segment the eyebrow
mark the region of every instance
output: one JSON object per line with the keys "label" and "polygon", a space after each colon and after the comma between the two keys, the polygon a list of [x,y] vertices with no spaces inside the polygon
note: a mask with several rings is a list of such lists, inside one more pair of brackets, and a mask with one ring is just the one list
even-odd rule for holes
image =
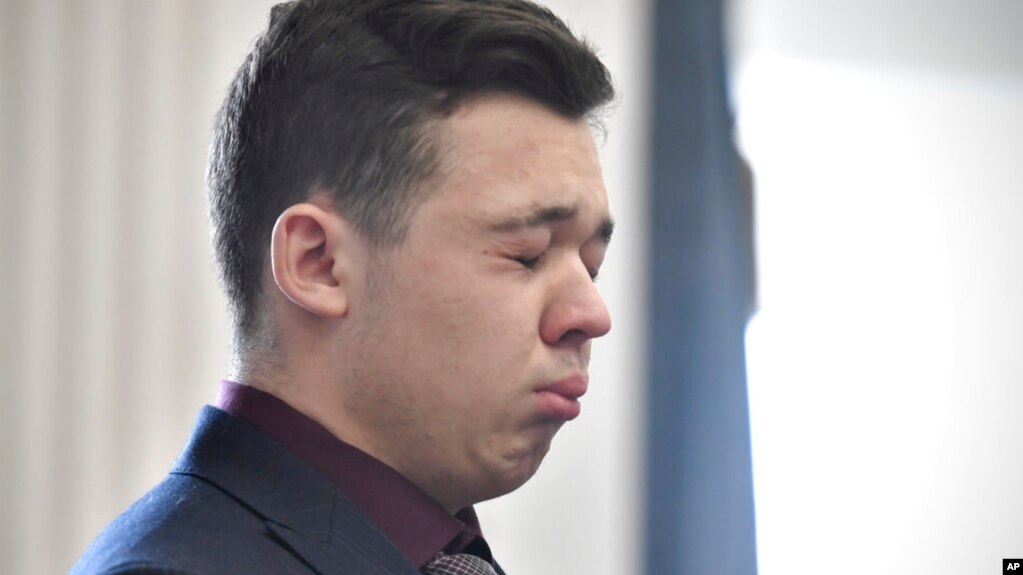
{"label": "eyebrow", "polygon": [[[573,219],[579,212],[578,205],[570,206],[555,206],[543,207],[523,216],[514,216],[492,225],[493,230],[506,233],[525,229],[538,227],[547,224],[562,222]],[[607,218],[601,223],[597,233],[605,245],[609,245],[615,226],[614,220]]]}

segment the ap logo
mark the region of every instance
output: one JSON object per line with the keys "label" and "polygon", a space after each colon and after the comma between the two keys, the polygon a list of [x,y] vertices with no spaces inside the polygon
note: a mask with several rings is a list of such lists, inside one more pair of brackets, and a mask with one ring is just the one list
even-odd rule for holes
{"label": "ap logo", "polygon": [[1023,559],[1003,559],[1003,575],[1008,574],[1016,574],[1023,575]]}

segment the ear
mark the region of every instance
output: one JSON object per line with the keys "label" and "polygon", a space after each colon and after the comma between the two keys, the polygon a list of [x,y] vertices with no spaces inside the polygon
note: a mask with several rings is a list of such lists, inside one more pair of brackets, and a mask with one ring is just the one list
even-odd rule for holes
{"label": "ear", "polygon": [[350,281],[357,239],[357,234],[339,214],[310,203],[290,205],[278,218],[273,229],[271,244],[271,263],[273,278],[280,291],[292,302],[313,314],[325,317],[343,317],[348,311]]}

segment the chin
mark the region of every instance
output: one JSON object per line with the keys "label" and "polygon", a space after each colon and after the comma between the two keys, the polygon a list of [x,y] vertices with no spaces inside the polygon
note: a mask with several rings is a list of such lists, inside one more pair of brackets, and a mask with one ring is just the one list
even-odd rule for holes
{"label": "chin", "polygon": [[507,442],[499,449],[492,443],[485,447],[477,461],[477,468],[483,472],[479,477],[483,480],[478,485],[476,501],[483,501],[502,496],[519,488],[535,475],[548,452],[554,435],[560,427],[560,423],[531,426],[528,430],[514,436],[514,440]]}
{"label": "chin", "polygon": [[516,490],[526,483],[535,473],[539,465],[539,460],[536,465],[529,469],[520,471],[514,474],[509,474],[493,477],[475,498],[475,502],[481,502],[497,498],[512,492]]}
{"label": "chin", "polygon": [[501,491],[490,497],[497,497],[515,490],[519,488],[535,475],[549,450],[550,444],[549,437],[547,440],[514,450],[505,454],[492,476],[492,483],[495,487],[495,491]]}

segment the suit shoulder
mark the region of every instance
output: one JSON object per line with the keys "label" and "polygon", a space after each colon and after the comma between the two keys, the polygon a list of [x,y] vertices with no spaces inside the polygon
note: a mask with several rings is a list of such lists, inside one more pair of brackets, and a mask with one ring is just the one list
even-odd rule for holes
{"label": "suit shoulder", "polygon": [[278,544],[266,528],[263,518],[224,491],[202,479],[187,475],[174,474],[170,476],[140,499],[111,523],[93,542],[72,570],[71,575],[130,575],[199,575],[207,573],[301,573],[306,571],[289,552]]}
{"label": "suit shoulder", "polygon": [[97,575],[194,575],[194,573],[173,567],[149,562],[128,562],[128,563],[116,565],[107,570],[101,572],[97,571]]}

